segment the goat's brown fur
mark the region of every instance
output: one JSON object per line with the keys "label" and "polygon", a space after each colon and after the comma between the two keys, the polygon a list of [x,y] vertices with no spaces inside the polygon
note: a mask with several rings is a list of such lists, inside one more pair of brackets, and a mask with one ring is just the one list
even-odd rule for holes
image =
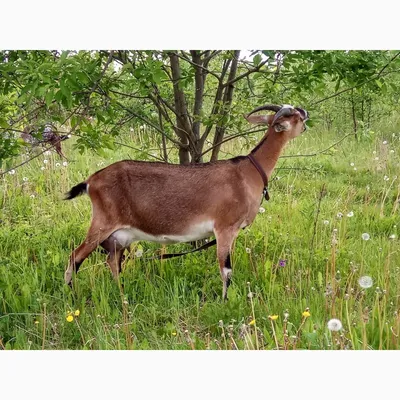
{"label": "goat's brown fur", "polygon": [[[232,159],[196,165],[175,165],[155,162],[129,161],[117,162],[93,174],[84,182],[71,189],[67,198],[72,198],[86,190],[92,202],[92,222],[85,241],[71,254],[68,267],[65,274],[65,283],[71,283],[72,275],[84,260],[99,244],[109,252],[107,261],[115,278],[120,273],[122,255],[126,247],[112,235],[119,230],[132,227],[154,237],[166,237],[183,235],[193,227],[206,221],[213,221],[213,232],[217,240],[217,252],[223,283],[223,295],[225,299],[231,276],[230,254],[232,244],[240,229],[252,223],[257,214],[264,185],[259,173],[247,157],[237,157]],[[262,121],[257,115],[248,117],[249,122],[271,124],[264,137],[252,153],[269,178],[275,166],[281,151],[288,140],[299,135],[305,123],[296,110],[292,115],[281,117],[274,121],[274,115],[264,116]]]}

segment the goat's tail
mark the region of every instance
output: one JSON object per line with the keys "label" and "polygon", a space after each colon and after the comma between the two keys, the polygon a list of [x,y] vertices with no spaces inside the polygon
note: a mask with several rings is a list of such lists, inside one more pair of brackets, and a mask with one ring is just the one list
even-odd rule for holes
{"label": "goat's tail", "polygon": [[64,200],[69,200],[74,198],[85,193],[87,193],[87,186],[88,186],[86,182],[83,182],[71,188],[71,190],[67,193],[66,194],[66,198],[65,196]]}

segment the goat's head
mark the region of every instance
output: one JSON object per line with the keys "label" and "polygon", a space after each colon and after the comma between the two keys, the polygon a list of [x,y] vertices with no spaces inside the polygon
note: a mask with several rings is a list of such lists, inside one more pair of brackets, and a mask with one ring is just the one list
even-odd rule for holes
{"label": "goat's head", "polygon": [[[248,121],[253,124],[269,125],[275,132],[282,132],[282,134],[287,136],[289,140],[301,134],[306,128],[305,123],[309,117],[309,115],[307,111],[303,109],[289,105],[281,105],[281,106],[269,104],[257,108],[245,116]],[[264,111],[264,110],[276,112],[275,114],[269,115],[252,115],[259,111]]]}

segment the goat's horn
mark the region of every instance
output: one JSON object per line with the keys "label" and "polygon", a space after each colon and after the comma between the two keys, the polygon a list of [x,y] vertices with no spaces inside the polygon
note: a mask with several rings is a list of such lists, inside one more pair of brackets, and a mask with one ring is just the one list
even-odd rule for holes
{"label": "goat's horn", "polygon": [[300,114],[303,121],[305,121],[309,119],[309,113],[305,110],[301,108],[297,107],[294,108],[300,113]]}
{"label": "goat's horn", "polygon": [[283,116],[286,117],[293,115],[294,109],[292,106],[288,105],[284,105],[274,116],[272,124],[279,118]]}
{"label": "goat's horn", "polygon": [[265,110],[277,112],[280,110],[281,110],[282,106],[275,105],[271,104],[269,104],[262,106],[258,107],[252,111],[248,114],[247,113],[247,117],[256,112]]}

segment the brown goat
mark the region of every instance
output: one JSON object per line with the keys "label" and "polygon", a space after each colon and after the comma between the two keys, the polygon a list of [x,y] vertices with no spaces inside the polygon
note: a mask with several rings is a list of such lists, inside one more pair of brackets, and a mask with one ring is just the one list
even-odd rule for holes
{"label": "brown goat", "polygon": [[67,139],[69,137],[66,135],[60,135],[55,131],[51,125],[47,124],[44,129],[41,140],[34,136],[36,129],[31,125],[26,126],[20,136],[24,141],[24,142],[33,146],[37,146],[41,144],[45,145],[48,144],[55,148],[56,151],[60,157],[66,158],[62,151],[61,144],[62,141]]}
{"label": "brown goat", "polygon": [[[133,161],[129,160],[117,162],[93,174],[85,181],[72,188],[65,199],[70,199],[87,192],[92,202],[92,222],[84,242],[72,252],[65,274],[65,283],[71,284],[73,272],[77,272],[82,262],[100,245],[108,252],[107,262],[115,278],[119,275],[124,250],[134,241],[145,240],[166,244],[199,240],[215,235],[217,243],[217,253],[223,285],[223,299],[227,298],[227,291],[232,273],[230,256],[232,244],[240,229],[250,225],[256,216],[259,208],[261,197],[284,146],[290,140],[301,134],[309,114],[304,110],[287,106],[266,105],[256,109],[245,117],[251,123],[270,125],[265,135],[249,155],[210,163],[190,165],[177,165],[154,162]],[[276,115],[251,115],[260,110],[274,111]]]}

